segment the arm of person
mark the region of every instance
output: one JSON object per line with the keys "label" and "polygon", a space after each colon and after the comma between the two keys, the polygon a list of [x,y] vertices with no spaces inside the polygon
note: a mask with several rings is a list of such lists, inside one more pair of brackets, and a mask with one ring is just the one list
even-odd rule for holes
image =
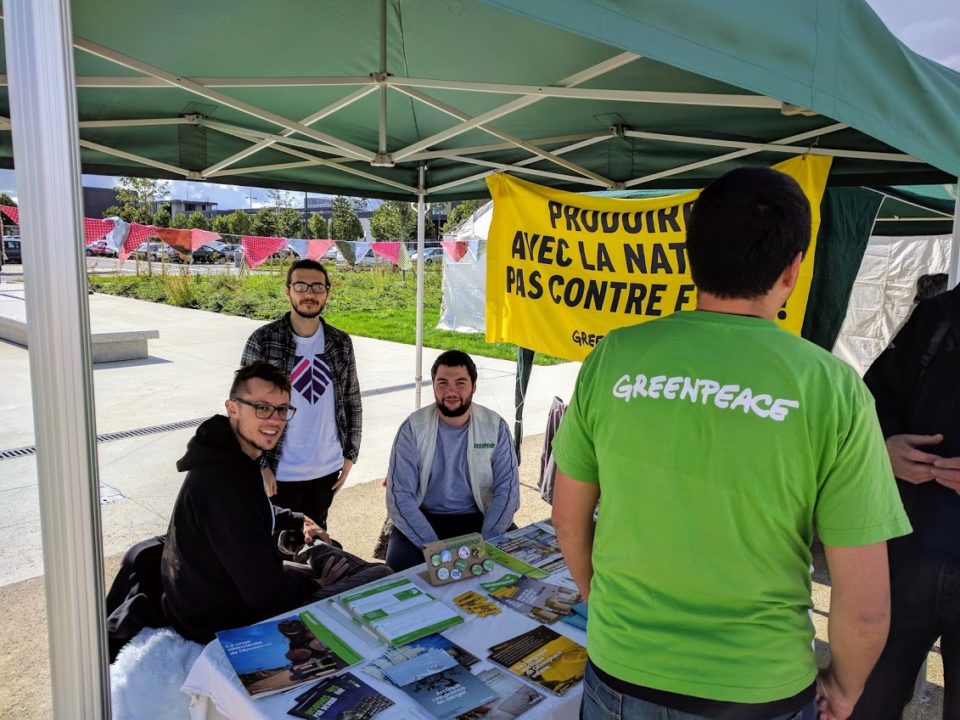
{"label": "arm of person", "polygon": [[508,529],[519,506],[519,478],[517,460],[508,426],[502,418],[499,425],[497,445],[492,457],[493,484],[492,497],[489,505],[486,509],[481,533],[484,538],[496,537]]}
{"label": "arm of person", "polygon": [[588,600],[593,572],[592,563],[592,551],[595,528],[593,513],[600,495],[599,485],[594,482],[585,482],[574,479],[558,468],[554,486],[552,519],[556,532],[559,544],[571,576],[584,600]]}
{"label": "arm of person", "polygon": [[348,335],[345,342],[346,365],[343,384],[344,402],[346,421],[342,439],[344,459],[350,461],[351,466],[358,458],[361,439],[362,425],[362,403],[355,356],[351,340]]}
{"label": "arm of person", "polygon": [[898,478],[912,484],[921,484],[933,480],[937,480],[936,464],[944,459],[938,455],[924,451],[920,448],[927,446],[934,446],[942,442],[943,438],[942,434],[930,435],[896,434],[886,438],[885,442],[894,474]]}
{"label": "arm of person", "polygon": [[821,712],[827,720],[847,720],[862,692],[867,679],[886,642],[890,618],[890,597],[886,542],[882,542],[858,547],[838,547],[824,546],[831,579],[831,596],[828,631],[831,654],[830,664],[822,673],[818,681],[818,692]]}
{"label": "arm of person", "polygon": [[345,457],[343,459],[343,465],[337,480],[332,487],[332,491],[336,492],[344,485],[351,470],[354,464],[352,460]]}
{"label": "arm of person", "polygon": [[386,500],[388,515],[398,530],[414,544],[421,547],[438,539],[437,535],[421,510],[416,498],[419,484],[420,469],[419,454],[409,421],[404,421],[397,433],[391,453],[387,476]]}
{"label": "arm of person", "polygon": [[[282,564],[274,557],[275,545],[269,527],[264,524],[262,512],[258,512],[254,501],[248,494],[219,493],[215,506],[208,505],[201,514],[210,544],[244,601],[265,618],[298,605],[311,590],[313,583],[309,577],[284,573]],[[258,502],[266,502],[265,498],[258,498]]]}

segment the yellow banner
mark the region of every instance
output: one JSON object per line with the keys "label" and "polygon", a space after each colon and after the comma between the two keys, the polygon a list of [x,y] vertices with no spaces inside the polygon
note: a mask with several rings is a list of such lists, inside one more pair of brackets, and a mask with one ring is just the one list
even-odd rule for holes
{"label": "yellow banner", "polygon": [[[605,334],[620,327],[639,323],[696,307],[696,292],[687,263],[685,247],[686,218],[701,190],[650,199],[614,199],[558,191],[499,173],[486,179],[495,205],[487,244],[486,342],[505,341],[569,360],[582,360]],[[798,335],[801,331],[812,278],[820,218],[820,205],[832,159],[824,156],[799,156],[773,167],[797,180],[810,202],[812,211],[812,235],[795,290],[779,314],[778,323]]]}

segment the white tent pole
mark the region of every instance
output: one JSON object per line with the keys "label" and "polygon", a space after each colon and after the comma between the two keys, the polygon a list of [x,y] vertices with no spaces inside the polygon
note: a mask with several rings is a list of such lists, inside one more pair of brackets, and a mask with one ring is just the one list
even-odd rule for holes
{"label": "white tent pole", "polygon": [[950,288],[956,287],[960,278],[960,178],[958,178],[955,188],[955,200],[954,217],[949,268],[948,284]]}
{"label": "white tent pole", "polygon": [[425,166],[421,164],[418,171],[417,210],[417,269],[416,328],[416,359],[415,382],[415,408],[421,408],[421,398],[423,339],[424,270],[425,200]]}
{"label": "white tent pole", "polygon": [[80,160],[69,0],[4,1],[4,28],[23,243],[27,325],[36,447],[54,717],[109,718],[110,698],[108,682],[94,404],[85,259],[81,250],[83,243]]}

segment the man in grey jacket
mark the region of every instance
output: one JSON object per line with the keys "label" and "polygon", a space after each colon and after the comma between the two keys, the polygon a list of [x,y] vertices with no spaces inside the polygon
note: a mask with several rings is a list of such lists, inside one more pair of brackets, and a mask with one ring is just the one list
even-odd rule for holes
{"label": "man in grey jacket", "polygon": [[496,412],[472,402],[478,372],[470,356],[461,351],[449,350],[439,355],[431,370],[435,404],[416,411],[401,425],[394,442],[387,477],[387,511],[394,525],[387,548],[387,563],[395,572],[423,562],[422,549],[428,543],[472,532],[480,532],[486,539],[501,534],[509,527],[519,504],[519,484],[517,464],[507,424]]}

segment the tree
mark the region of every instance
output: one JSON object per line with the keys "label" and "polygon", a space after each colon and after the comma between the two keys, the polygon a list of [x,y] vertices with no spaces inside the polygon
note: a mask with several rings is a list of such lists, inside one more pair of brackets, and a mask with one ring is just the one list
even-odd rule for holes
{"label": "tree", "polygon": [[276,228],[277,236],[288,238],[303,238],[303,228],[302,217],[299,210],[291,208],[282,208],[275,212],[277,230]]}
{"label": "tree", "polygon": [[198,211],[194,211],[187,219],[187,228],[195,228],[203,230],[207,230],[209,226],[208,220],[202,212]]}
{"label": "tree", "polygon": [[252,234],[257,236],[270,237],[276,236],[277,232],[276,214],[268,208],[265,207],[260,209],[254,217],[252,223]]}
{"label": "tree", "polygon": [[119,177],[114,189],[120,206],[119,217],[128,222],[136,222],[144,225],[153,223],[153,205],[169,196],[169,183],[155,179],[131,177]]}
{"label": "tree", "polygon": [[277,211],[279,211],[284,208],[293,208],[293,200],[291,196],[287,191],[276,189],[270,189],[267,193],[267,205]]}
{"label": "tree", "polygon": [[[382,203],[374,212],[370,220],[371,234],[376,238],[382,240],[408,240],[416,238],[417,226],[417,212],[409,203],[392,200]],[[434,223],[429,217],[425,217],[425,237],[435,237],[436,233]]]}
{"label": "tree", "polygon": [[220,236],[231,234],[230,229],[230,223],[227,215],[216,215],[211,220],[209,228],[212,231],[222,235]]}
{"label": "tree", "polygon": [[184,212],[178,212],[173,218],[170,225],[171,228],[180,229],[187,229],[190,227],[188,218]]}
{"label": "tree", "polygon": [[0,205],[7,206],[17,207],[17,203],[11,196],[6,193],[0,193]]}
{"label": "tree", "polygon": [[353,205],[349,199],[343,196],[336,196],[332,202],[332,214],[330,222],[329,233],[333,240],[354,240],[363,237],[363,229]]}
{"label": "tree", "polygon": [[153,216],[152,224],[158,227],[168,228],[171,225],[172,219],[170,212],[170,207],[167,203],[161,206]]}
{"label": "tree", "polygon": [[240,210],[236,210],[226,216],[230,234],[241,236],[252,234],[252,216]]}
{"label": "tree", "polygon": [[469,200],[458,203],[453,209],[448,216],[446,221],[442,227],[442,232],[448,232],[464,221],[478,209],[481,207],[484,201],[480,200]]}
{"label": "tree", "polygon": [[326,239],[328,236],[328,226],[327,221],[320,213],[313,213],[308,220],[308,228],[310,237],[318,239]]}

